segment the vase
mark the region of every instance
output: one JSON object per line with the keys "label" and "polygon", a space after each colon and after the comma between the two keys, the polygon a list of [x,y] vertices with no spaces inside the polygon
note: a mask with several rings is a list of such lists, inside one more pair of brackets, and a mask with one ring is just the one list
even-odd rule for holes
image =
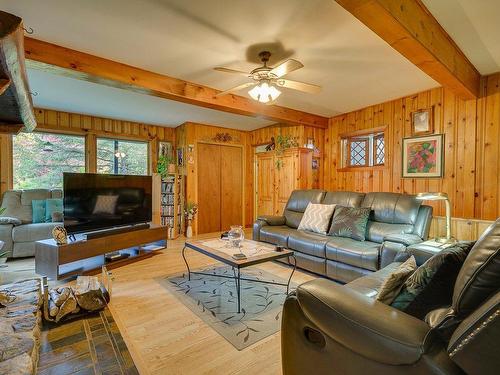
{"label": "vase", "polygon": [[241,225],[234,225],[229,228],[231,228],[228,234],[228,238],[230,243],[232,247],[239,248],[244,239],[244,233],[243,229]]}
{"label": "vase", "polygon": [[187,238],[191,238],[193,235],[192,227],[191,222],[191,220],[188,220],[188,222],[186,230],[186,236]]}

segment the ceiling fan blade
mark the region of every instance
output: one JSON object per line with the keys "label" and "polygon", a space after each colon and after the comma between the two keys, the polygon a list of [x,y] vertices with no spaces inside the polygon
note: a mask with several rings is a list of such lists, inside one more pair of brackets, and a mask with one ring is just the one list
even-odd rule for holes
{"label": "ceiling fan blade", "polygon": [[249,87],[254,86],[258,83],[256,82],[249,82],[244,84],[243,84],[221,92],[217,94],[216,93],[216,97],[222,96],[231,92],[241,90]]}
{"label": "ceiling fan blade", "polygon": [[232,69],[223,67],[216,67],[213,69],[217,71],[229,73],[242,75],[246,77],[248,77],[251,75],[247,72],[245,72]]}
{"label": "ceiling fan blade", "polygon": [[293,59],[289,59],[287,60],[281,64],[273,68],[269,73],[274,75],[279,78],[291,72],[301,68],[304,66],[302,63],[296,60]]}
{"label": "ceiling fan blade", "polygon": [[305,83],[297,81],[285,79],[280,79],[276,81],[276,83],[279,87],[283,87],[287,88],[301,91],[313,94],[316,94],[320,92],[322,88],[320,86],[312,84]]}

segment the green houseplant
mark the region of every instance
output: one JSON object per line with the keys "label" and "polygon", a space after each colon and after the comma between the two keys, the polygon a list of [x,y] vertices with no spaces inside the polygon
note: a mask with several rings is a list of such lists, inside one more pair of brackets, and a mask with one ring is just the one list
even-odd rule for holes
{"label": "green houseplant", "polygon": [[[298,145],[297,138],[290,135],[285,135],[279,134],[276,138],[276,146],[275,150],[277,156],[283,155],[284,151],[289,148],[298,147]],[[276,166],[279,170],[280,169],[282,164],[282,162],[279,158],[277,159],[276,160]]]}
{"label": "green houseplant", "polygon": [[172,157],[167,155],[162,155],[158,158],[157,165],[157,171],[161,176],[163,178],[167,177],[168,174],[172,174],[175,173],[175,164],[172,162],[174,161]]}

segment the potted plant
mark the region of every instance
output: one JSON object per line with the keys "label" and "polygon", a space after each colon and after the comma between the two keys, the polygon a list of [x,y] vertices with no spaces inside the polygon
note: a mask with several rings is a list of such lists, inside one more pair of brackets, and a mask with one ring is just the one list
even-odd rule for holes
{"label": "potted plant", "polygon": [[[278,156],[283,155],[284,151],[287,149],[294,147],[298,147],[298,143],[296,137],[292,137],[291,135],[285,135],[279,134],[276,138],[276,143],[275,149],[276,153]],[[278,158],[276,160],[276,166],[279,170],[281,168],[282,162],[283,161]]]}
{"label": "potted plant", "polygon": [[196,213],[197,215],[198,208],[197,204],[196,204],[192,202],[188,202],[187,206],[185,210],[185,214],[187,222],[186,233],[186,237],[188,238],[192,237],[192,221],[195,217]]}
{"label": "potted plant", "polygon": [[161,175],[162,179],[166,177],[167,177],[168,174],[173,174],[176,172],[176,168],[174,161],[172,157],[167,155],[162,155],[158,158],[157,167],[157,172]]}

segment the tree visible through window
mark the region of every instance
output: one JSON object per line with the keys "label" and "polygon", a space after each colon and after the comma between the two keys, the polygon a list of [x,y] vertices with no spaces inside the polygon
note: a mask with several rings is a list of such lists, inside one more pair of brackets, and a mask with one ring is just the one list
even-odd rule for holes
{"label": "tree visible through window", "polygon": [[127,141],[115,139],[97,138],[97,173],[115,174],[144,175],[148,174],[148,142]]}
{"label": "tree visible through window", "polygon": [[49,188],[62,188],[63,180],[63,172],[85,172],[85,138],[80,136],[64,135],[49,133],[36,132],[32,133],[23,133],[13,136],[13,188],[18,189]]}

